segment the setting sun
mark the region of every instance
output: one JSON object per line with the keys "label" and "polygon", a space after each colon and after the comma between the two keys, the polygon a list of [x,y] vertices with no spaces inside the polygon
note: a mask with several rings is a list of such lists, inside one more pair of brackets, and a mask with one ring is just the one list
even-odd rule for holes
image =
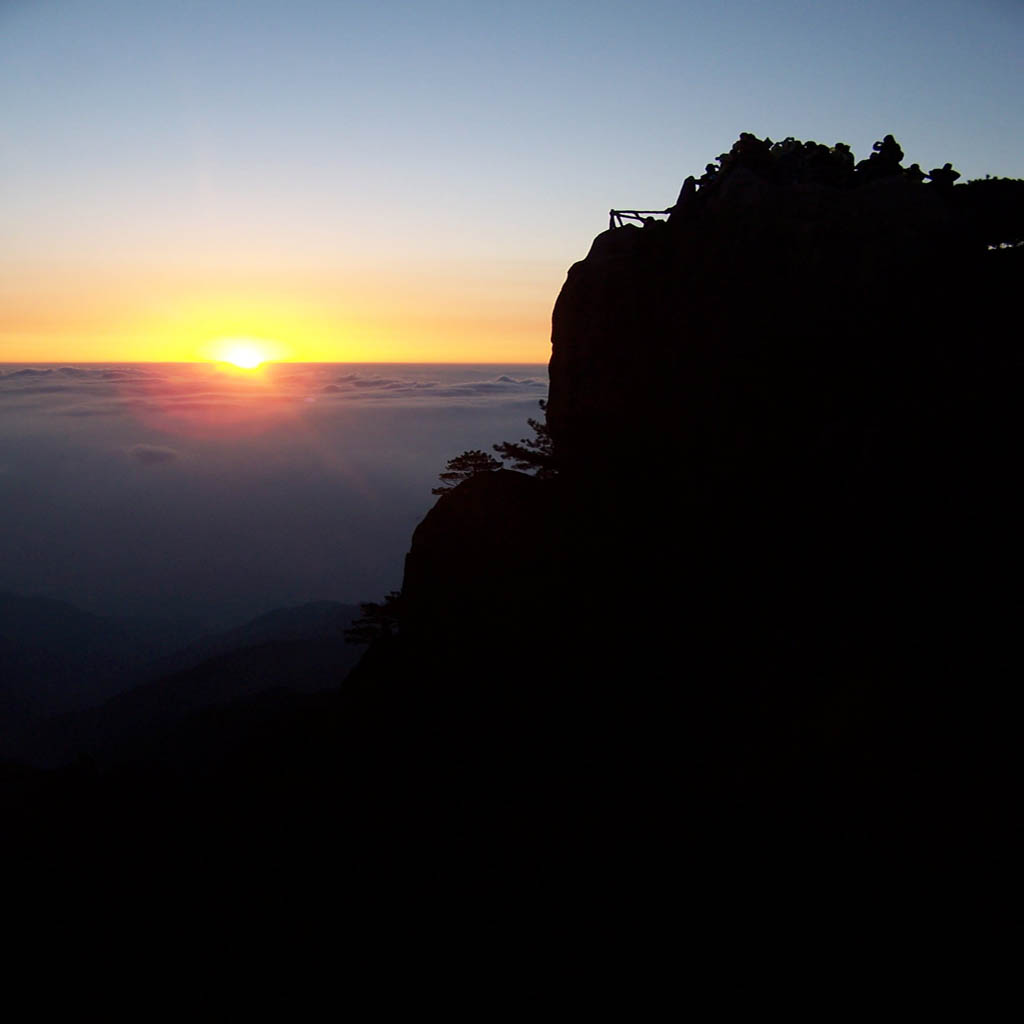
{"label": "setting sun", "polygon": [[217,359],[243,369],[254,369],[258,367],[269,357],[265,347],[256,342],[248,340],[227,339],[216,346]]}

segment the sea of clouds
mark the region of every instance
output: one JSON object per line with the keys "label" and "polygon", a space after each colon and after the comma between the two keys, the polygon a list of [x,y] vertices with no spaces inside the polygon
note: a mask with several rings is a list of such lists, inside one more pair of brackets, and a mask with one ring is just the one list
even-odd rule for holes
{"label": "sea of clouds", "polygon": [[435,500],[429,492],[446,460],[464,450],[522,437],[548,388],[544,365],[276,364],[248,374],[206,364],[94,364],[78,366],[0,366],[0,590],[59,597],[96,612],[120,615],[201,618],[214,628],[285,605],[326,598],[350,602],[373,599],[398,586],[412,531]]}

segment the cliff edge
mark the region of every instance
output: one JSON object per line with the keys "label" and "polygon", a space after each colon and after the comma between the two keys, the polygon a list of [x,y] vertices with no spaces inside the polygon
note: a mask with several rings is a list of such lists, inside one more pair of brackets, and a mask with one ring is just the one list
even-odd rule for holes
{"label": "cliff edge", "polygon": [[[452,707],[491,708],[484,720],[514,764],[529,763],[556,789],[571,775],[578,805],[589,803],[592,823],[608,813],[646,821],[690,807],[743,805],[750,829],[816,824],[834,836],[879,838],[905,802],[904,840],[978,820],[1005,767],[992,709],[1007,700],[1013,578],[1016,347],[1010,331],[1022,265],[1022,182],[990,179],[960,185],[950,164],[924,174],[888,136],[858,165],[846,147],[744,137],[698,181],[689,178],[667,215],[610,228],[571,269],[554,308],[547,424],[559,473],[550,479],[484,472],[442,497],[415,534],[406,570],[403,671],[419,664],[424,684],[463,695]],[[453,735],[482,726],[459,710]],[[524,786],[518,799],[551,808],[546,798]]]}

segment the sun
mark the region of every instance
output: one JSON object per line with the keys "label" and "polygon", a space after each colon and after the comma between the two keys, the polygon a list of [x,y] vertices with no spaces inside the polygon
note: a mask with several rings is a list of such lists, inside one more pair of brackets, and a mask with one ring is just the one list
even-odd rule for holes
{"label": "sun", "polygon": [[259,343],[246,339],[226,339],[217,346],[218,359],[223,362],[229,363],[241,369],[257,369],[268,357],[266,351]]}

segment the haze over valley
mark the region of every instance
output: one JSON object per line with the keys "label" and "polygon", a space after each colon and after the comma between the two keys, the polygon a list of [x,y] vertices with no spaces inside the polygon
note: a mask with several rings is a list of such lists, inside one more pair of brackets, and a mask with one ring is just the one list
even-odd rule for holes
{"label": "haze over valley", "polygon": [[244,372],[216,364],[95,364],[72,366],[0,366],[0,480],[6,497],[0,509],[0,590],[63,599],[95,614],[186,620],[220,629],[282,606],[327,599],[357,604],[398,587],[411,532],[435,499],[429,494],[447,459],[458,452],[520,437],[548,390],[544,365],[279,364]]}

